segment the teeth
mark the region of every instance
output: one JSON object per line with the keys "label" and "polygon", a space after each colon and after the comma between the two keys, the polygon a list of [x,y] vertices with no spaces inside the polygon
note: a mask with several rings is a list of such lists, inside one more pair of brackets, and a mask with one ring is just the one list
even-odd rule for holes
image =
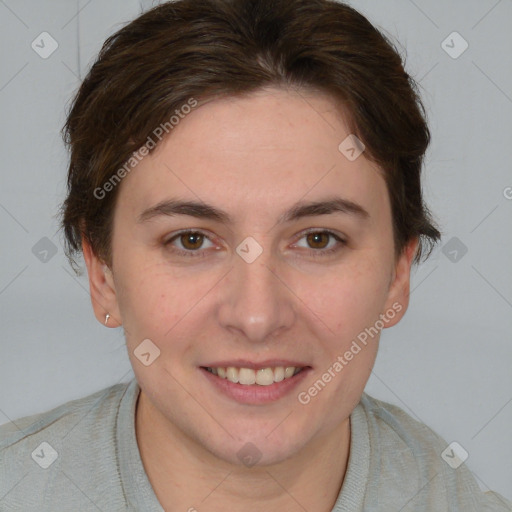
{"label": "teeth", "polygon": [[258,385],[265,385],[263,386],[271,385],[274,381],[274,371],[270,368],[263,368],[265,369],[260,369],[256,372],[255,381]]}
{"label": "teeth", "polygon": [[276,367],[274,370],[274,381],[277,382],[281,382],[285,377],[285,369],[282,367]]}
{"label": "teeth", "polygon": [[246,368],[240,368],[239,372],[238,381],[241,384],[247,385],[251,385],[255,383],[256,381],[256,375],[254,370]]}
{"label": "teeth", "polygon": [[295,369],[294,367],[287,367],[285,370],[284,375],[284,379],[289,378],[294,375]]}
{"label": "teeth", "polygon": [[229,367],[225,368],[221,367],[215,368],[207,368],[207,370],[221,378],[225,378],[231,382],[246,385],[252,385],[257,384],[263,386],[267,386],[272,384],[275,382],[280,382],[293,376],[300,372],[303,368],[295,367],[283,367],[281,366],[272,368],[268,367],[255,370],[248,368],[243,368]]}
{"label": "teeth", "polygon": [[239,373],[237,368],[233,367],[228,367],[226,370],[226,378],[230,381],[234,383],[238,383],[239,381]]}

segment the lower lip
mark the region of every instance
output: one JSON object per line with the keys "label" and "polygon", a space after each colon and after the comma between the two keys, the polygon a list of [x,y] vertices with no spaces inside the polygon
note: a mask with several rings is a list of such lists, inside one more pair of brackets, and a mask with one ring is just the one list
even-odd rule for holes
{"label": "lower lip", "polygon": [[225,378],[221,378],[202,368],[200,368],[201,373],[211,382],[213,386],[225,395],[241,404],[259,405],[274,402],[284,397],[292,392],[304,379],[312,368],[306,368],[297,374],[280,382],[265,386],[255,384],[253,385],[245,385],[232,382]]}

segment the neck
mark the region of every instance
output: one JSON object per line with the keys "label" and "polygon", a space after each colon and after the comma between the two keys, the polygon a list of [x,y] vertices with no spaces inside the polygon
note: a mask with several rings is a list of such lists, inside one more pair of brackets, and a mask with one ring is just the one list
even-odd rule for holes
{"label": "neck", "polygon": [[350,423],[348,418],[337,428],[324,437],[313,440],[298,453],[279,463],[260,467],[235,466],[214,456],[181,431],[173,427],[159,412],[141,391],[137,402],[136,415],[136,437],[144,468],[154,491],[162,507],[169,511],[179,510],[198,512],[206,509],[210,512],[217,512],[233,509],[250,510],[254,512],[267,512],[272,509],[284,512],[330,512],[334,506],[346,472],[350,442]]}

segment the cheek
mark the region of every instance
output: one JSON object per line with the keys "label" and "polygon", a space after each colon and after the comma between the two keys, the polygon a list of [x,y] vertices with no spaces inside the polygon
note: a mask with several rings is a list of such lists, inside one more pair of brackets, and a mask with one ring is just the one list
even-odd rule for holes
{"label": "cheek", "polygon": [[321,279],[309,280],[305,283],[302,294],[309,299],[304,301],[308,308],[315,313],[316,317],[324,323],[324,328],[330,335],[334,335],[335,343],[339,344],[350,340],[367,327],[374,324],[382,311],[387,295],[388,277],[383,268],[382,262],[377,262],[369,260],[365,263],[362,257],[356,264],[348,264],[337,268]]}
{"label": "cheek", "polygon": [[194,287],[180,287],[178,281],[158,266],[153,265],[143,266],[131,265],[130,269],[138,269],[135,271],[127,268],[120,272],[120,279],[121,285],[116,287],[118,302],[123,318],[123,325],[130,342],[135,342],[135,339],[144,338],[163,340],[165,336],[184,316],[188,305],[193,303]]}
{"label": "cheek", "polygon": [[201,322],[207,314],[208,301],[206,297],[219,281],[219,276],[212,272],[199,272],[193,275],[178,269],[171,269],[168,265],[151,263],[144,266],[134,264],[129,267],[138,271],[123,271],[119,279],[122,283],[118,295],[119,306],[121,310],[128,346],[133,349],[142,339],[150,338],[161,350],[177,354],[187,350],[190,337],[194,330],[202,331]]}

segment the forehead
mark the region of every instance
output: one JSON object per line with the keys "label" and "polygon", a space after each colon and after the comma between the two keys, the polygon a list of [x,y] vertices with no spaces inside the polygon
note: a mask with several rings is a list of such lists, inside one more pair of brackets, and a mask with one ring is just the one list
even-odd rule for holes
{"label": "forehead", "polygon": [[380,170],[363,155],[351,162],[338,147],[350,134],[342,109],[329,96],[316,93],[267,89],[242,97],[228,97],[200,104],[180,121],[152,154],[143,158],[123,181],[120,202],[136,216],[143,209],[172,195],[219,204],[245,215],[258,205],[271,208],[335,192],[351,200],[366,201],[369,210],[386,188]]}

